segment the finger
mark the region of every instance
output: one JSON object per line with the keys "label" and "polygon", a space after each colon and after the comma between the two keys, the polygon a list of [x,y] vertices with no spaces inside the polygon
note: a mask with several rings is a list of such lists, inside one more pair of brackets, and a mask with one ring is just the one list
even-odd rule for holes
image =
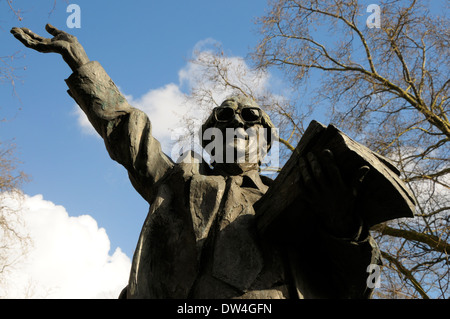
{"label": "finger", "polygon": [[15,27],[13,27],[10,31],[10,33],[14,34],[18,32],[18,30],[21,30],[19,28]]}
{"label": "finger", "polygon": [[311,152],[307,153],[307,157],[313,176],[314,177],[316,182],[322,189],[322,190],[326,189],[327,185],[326,177],[324,176],[322,168],[316,156]]}
{"label": "finger", "polygon": [[11,31],[11,32],[14,36],[17,39],[26,46],[32,48],[36,45],[35,41],[28,35],[24,33],[22,29],[18,28],[13,28]]}
{"label": "finger", "polygon": [[343,187],[345,184],[342,178],[341,172],[340,171],[336,163],[333,153],[328,149],[324,149],[321,154],[321,158],[323,165],[324,168],[331,182],[335,185],[339,187]]}
{"label": "finger", "polygon": [[299,199],[303,200],[305,203],[314,204],[314,200],[310,190],[307,186],[306,187],[304,174],[302,173],[303,167],[306,164],[302,158],[300,164],[301,168],[299,169],[300,173],[297,180],[299,187],[300,191],[298,195]]}
{"label": "finger", "polygon": [[58,29],[50,24],[46,24],[45,28],[47,32],[54,36],[56,36],[60,34],[64,34],[65,32],[61,30]]}
{"label": "finger", "polygon": [[10,31],[14,36],[16,38],[23,44],[27,47],[36,50],[40,52],[54,52],[53,48],[47,44],[48,39],[43,38],[43,40],[41,41],[35,39],[27,32],[22,28],[14,28]]}
{"label": "finger", "polygon": [[357,196],[359,192],[363,182],[367,174],[370,170],[370,167],[368,166],[364,166],[360,167],[355,175],[355,177],[352,184],[353,194],[355,197]]}
{"label": "finger", "polygon": [[363,167],[359,168],[357,176],[357,181],[358,183],[362,183],[367,174],[370,170],[370,167],[368,166],[361,166]]}
{"label": "finger", "polygon": [[23,35],[23,30],[20,28],[14,27],[10,30],[10,34],[11,32],[16,38],[19,35]]}
{"label": "finger", "polygon": [[45,38],[38,35],[31,31],[30,29],[26,28],[22,28],[22,31],[33,39],[39,41],[44,41],[45,39]]}
{"label": "finger", "polygon": [[302,174],[299,174],[298,179],[296,179],[296,181],[298,184],[300,190],[299,197],[303,199],[308,201],[310,199],[308,195],[307,197],[306,191],[306,187],[303,180]]}
{"label": "finger", "polygon": [[22,37],[21,33],[22,33],[20,29],[16,27],[13,27],[10,31],[11,35],[12,33],[14,37],[21,41],[22,41]]}
{"label": "finger", "polygon": [[317,191],[317,187],[313,178],[312,174],[310,173],[310,169],[307,161],[302,157],[301,157],[299,161],[299,165],[300,173],[305,191],[309,193],[310,195],[315,196]]}

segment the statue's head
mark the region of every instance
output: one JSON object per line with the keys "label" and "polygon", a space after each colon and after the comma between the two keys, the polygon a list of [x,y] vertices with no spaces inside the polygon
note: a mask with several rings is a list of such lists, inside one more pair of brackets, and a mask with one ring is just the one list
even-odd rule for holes
{"label": "statue's head", "polygon": [[[241,95],[238,95],[227,98],[219,107],[214,108],[211,114],[201,127],[202,147],[211,155],[217,159],[217,152],[223,152],[223,164],[229,164],[244,163],[259,166],[264,155],[269,151],[271,144],[271,130],[274,126],[266,112],[264,112],[254,100],[246,96]],[[241,155],[245,152],[246,156],[244,161]],[[256,152],[259,156],[255,159],[251,154],[255,155]],[[234,156],[230,157],[230,150],[234,152]],[[211,164],[215,165],[214,160]]]}

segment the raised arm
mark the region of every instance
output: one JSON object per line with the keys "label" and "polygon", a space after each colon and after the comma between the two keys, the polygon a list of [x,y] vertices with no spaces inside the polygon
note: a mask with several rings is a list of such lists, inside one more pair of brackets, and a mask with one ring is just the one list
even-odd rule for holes
{"label": "raised arm", "polygon": [[147,201],[151,202],[153,186],[174,164],[161,150],[160,143],[151,135],[151,124],[145,113],[129,105],[114,83],[98,62],[89,60],[85,50],[75,37],[48,24],[45,29],[54,37],[50,39],[42,37],[25,28],[12,28],[11,33],[26,46],[37,51],[45,53],[52,52],[61,54],[64,60],[74,72],[66,81],[69,88],[69,93],[86,114],[91,123],[104,140],[106,147],[111,158],[124,166],[128,171],[131,182],[136,189]]}

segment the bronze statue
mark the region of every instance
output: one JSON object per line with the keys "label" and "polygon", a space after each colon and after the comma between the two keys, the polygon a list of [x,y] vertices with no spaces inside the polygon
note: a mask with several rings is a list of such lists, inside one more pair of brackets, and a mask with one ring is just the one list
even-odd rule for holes
{"label": "bronze statue", "polygon": [[[26,46],[40,52],[60,53],[73,72],[66,82],[69,88],[68,92],[87,115],[91,123],[103,139],[110,156],[127,169],[131,183],[150,205],[150,210],[143,226],[134,254],[128,286],[120,293],[122,298],[369,298],[374,290],[367,285],[367,267],[372,264],[380,265],[380,253],[363,220],[359,217],[355,202],[359,186],[369,170],[369,166],[361,166],[349,182],[344,181],[335,163],[332,152],[327,149],[301,156],[296,169],[299,173],[298,183],[302,190],[302,201],[309,203],[307,232],[291,235],[299,239],[295,242],[278,242],[258,230],[254,205],[270,189],[272,180],[259,174],[259,164],[240,162],[207,164],[203,161],[183,161],[176,163],[161,151],[160,143],[152,136],[151,123],[146,114],[130,105],[98,62],[89,60],[77,38],[48,24],[45,29],[54,37],[50,39],[39,36],[25,28],[12,28],[11,33]],[[274,127],[266,113],[251,99],[239,95],[228,99],[212,113],[202,129],[215,128],[223,132],[227,128],[269,128]],[[295,225],[286,225],[286,229],[292,230]]]}

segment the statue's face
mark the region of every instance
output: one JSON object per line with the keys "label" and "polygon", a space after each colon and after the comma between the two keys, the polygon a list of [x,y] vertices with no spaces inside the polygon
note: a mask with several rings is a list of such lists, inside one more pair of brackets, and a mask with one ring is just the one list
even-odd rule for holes
{"label": "statue's face", "polygon": [[244,99],[232,98],[226,100],[218,107],[213,110],[213,115],[215,124],[214,128],[220,130],[222,140],[216,140],[216,142],[222,141],[222,147],[217,147],[215,151],[223,152],[221,159],[226,163],[245,163],[258,164],[267,151],[262,149],[267,147],[267,142],[265,144],[262,120],[262,110],[254,103],[249,99]]}

